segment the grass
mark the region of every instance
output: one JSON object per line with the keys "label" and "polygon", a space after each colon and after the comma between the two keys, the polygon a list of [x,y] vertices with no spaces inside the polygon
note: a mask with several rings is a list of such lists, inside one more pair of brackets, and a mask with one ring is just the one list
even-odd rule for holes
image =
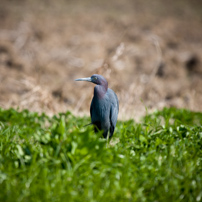
{"label": "grass", "polygon": [[122,122],[119,121],[113,138],[114,144],[106,145],[106,141],[95,135],[91,127],[82,127],[90,121],[87,117],[81,118],[75,117],[69,112],[63,114],[59,114],[50,118],[44,114],[40,115],[26,110],[19,112],[13,109],[6,110],[0,109],[0,200],[5,202],[22,201],[44,201],[53,202],[62,201],[74,202],[85,201],[139,201],[202,201],[202,113],[197,113],[182,109],[166,108],[153,114],[145,116],[140,123],[136,123],[132,120]]}

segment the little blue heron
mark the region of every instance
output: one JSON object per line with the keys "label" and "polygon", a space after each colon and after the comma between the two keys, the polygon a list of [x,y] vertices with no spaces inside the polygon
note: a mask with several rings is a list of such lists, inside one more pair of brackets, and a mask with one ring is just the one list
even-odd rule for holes
{"label": "little blue heron", "polygon": [[[113,90],[109,88],[108,87],[108,83],[104,77],[100,75],[96,74],[95,74],[91,76],[92,77],[76,79],[75,81],[86,81],[91,82],[95,84],[97,84],[94,89],[94,96],[91,103],[90,110],[91,118],[91,122],[94,126],[94,128],[95,132],[102,131],[103,131],[103,135],[105,139],[111,138],[113,135],[116,126],[119,109],[119,104],[117,96]],[[110,134],[108,138],[108,133],[110,130]]]}

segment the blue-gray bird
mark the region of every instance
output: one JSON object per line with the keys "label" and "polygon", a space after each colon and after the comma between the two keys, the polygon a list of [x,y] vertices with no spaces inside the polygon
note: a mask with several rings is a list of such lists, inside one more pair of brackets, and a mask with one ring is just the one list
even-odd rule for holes
{"label": "blue-gray bird", "polygon": [[[91,82],[97,84],[94,89],[94,96],[91,103],[90,110],[91,118],[91,122],[94,126],[95,133],[99,131],[97,130],[103,131],[103,137],[107,139],[112,137],[116,126],[119,109],[119,104],[117,96],[113,90],[109,88],[108,87],[108,83],[104,77],[100,75],[96,74],[95,74],[91,76],[92,77],[76,79],[75,81],[86,81]],[[110,132],[109,136],[108,137],[108,132]]]}

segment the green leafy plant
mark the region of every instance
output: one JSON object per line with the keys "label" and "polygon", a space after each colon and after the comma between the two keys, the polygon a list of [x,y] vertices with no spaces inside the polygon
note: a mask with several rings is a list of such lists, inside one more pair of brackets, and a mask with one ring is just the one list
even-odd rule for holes
{"label": "green leafy plant", "polygon": [[104,139],[99,138],[99,134],[94,134],[92,126],[82,127],[91,121],[86,117],[81,118],[73,116],[70,112],[64,113],[49,117],[44,114],[40,115],[26,110],[20,112],[13,109],[6,110],[0,109],[0,201],[71,201],[191,201],[202,201],[202,113],[191,112],[183,109],[166,108],[161,111],[145,116],[140,123],[136,123],[132,120],[126,121],[119,121],[113,138],[109,145]]}

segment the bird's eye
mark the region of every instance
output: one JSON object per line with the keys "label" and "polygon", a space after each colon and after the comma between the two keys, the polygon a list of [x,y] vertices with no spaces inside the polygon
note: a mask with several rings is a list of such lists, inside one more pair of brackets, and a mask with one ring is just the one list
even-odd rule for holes
{"label": "bird's eye", "polygon": [[95,80],[97,80],[97,77],[94,77]]}

